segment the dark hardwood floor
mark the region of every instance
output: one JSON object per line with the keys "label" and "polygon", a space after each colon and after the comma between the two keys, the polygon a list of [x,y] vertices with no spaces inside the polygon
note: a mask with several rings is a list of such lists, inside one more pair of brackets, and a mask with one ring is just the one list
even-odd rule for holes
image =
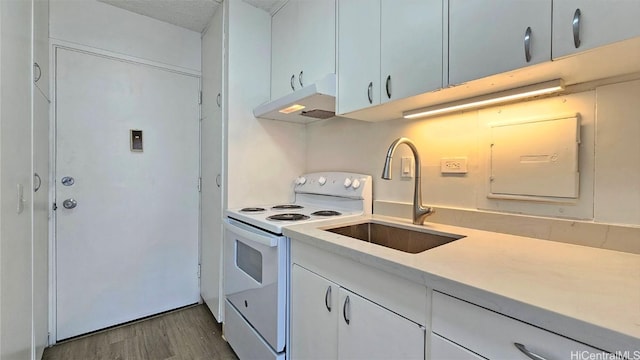
{"label": "dark hardwood floor", "polygon": [[197,305],[148,319],[64,342],[46,349],[43,356],[43,360],[192,360],[216,359],[227,360],[237,359],[231,348],[222,338],[221,324],[216,322],[206,305]]}

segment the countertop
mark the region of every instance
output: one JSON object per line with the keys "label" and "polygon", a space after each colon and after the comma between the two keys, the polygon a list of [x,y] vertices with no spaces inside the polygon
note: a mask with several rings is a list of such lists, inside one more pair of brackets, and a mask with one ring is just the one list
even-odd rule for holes
{"label": "countertop", "polygon": [[[325,222],[293,225],[283,229],[284,235],[317,247],[423,284],[435,290],[440,291],[607,351],[640,350],[640,255],[452,226],[425,222],[424,226],[416,226],[407,220],[377,215],[366,215],[355,218],[330,220]],[[406,228],[463,235],[462,239],[416,254],[410,254],[325,231],[326,228],[359,223],[366,221],[382,222]]]}

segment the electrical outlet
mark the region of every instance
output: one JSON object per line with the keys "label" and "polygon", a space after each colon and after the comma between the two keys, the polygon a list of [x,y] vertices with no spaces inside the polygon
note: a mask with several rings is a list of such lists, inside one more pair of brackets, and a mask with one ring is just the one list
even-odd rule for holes
{"label": "electrical outlet", "polygon": [[467,157],[456,157],[454,158],[441,158],[441,174],[467,174]]}

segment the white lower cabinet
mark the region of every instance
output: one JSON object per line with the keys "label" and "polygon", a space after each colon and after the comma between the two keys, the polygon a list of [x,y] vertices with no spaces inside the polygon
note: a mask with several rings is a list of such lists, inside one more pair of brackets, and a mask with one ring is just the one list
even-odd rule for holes
{"label": "white lower cabinet", "polygon": [[338,348],[337,324],[338,318],[338,285],[306,269],[294,264],[291,271],[291,307],[290,311],[291,337],[291,359],[336,359]]}
{"label": "white lower cabinet", "polygon": [[432,299],[432,340],[430,359],[480,359],[477,355],[489,359],[569,359],[576,358],[577,354],[595,354],[601,351],[559,335],[486,309],[441,293],[434,292]]}
{"label": "white lower cabinet", "polygon": [[398,315],[394,312],[344,288],[337,284],[317,274],[294,263],[291,274],[291,359],[425,359],[425,328],[416,323]]}

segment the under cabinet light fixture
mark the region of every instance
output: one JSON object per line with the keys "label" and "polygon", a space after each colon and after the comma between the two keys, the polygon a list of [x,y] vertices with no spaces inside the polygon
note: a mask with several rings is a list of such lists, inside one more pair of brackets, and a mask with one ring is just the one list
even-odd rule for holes
{"label": "under cabinet light fixture", "polygon": [[289,114],[306,108],[304,107],[306,106],[298,104],[294,104],[290,106],[279,110],[279,112],[285,114]]}
{"label": "under cabinet light fixture", "polygon": [[498,92],[443,104],[423,108],[409,111],[403,113],[403,117],[407,119],[412,119],[433,116],[463,110],[481,107],[521,99],[557,92],[564,89],[564,84],[562,78],[550,81]]}

